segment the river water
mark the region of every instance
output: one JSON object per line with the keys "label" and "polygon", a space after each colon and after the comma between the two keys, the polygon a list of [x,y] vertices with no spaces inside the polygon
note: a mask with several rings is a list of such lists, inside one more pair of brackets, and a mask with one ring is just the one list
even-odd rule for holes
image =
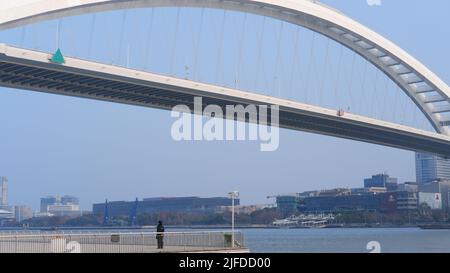
{"label": "river water", "polygon": [[336,229],[243,229],[246,245],[253,253],[276,252],[301,253],[320,253],[324,252],[329,253],[365,253],[370,252],[367,248],[369,242],[378,241],[381,253],[430,253],[441,252],[450,253],[450,230],[424,230],[417,228],[338,228]]}

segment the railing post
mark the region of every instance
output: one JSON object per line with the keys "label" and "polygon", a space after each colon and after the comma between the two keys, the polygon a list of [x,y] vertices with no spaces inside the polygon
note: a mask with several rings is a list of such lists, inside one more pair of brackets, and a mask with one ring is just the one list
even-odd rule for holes
{"label": "railing post", "polygon": [[95,234],[93,234],[93,237],[94,241],[93,239],[94,243],[94,253],[97,253],[97,243],[98,245],[97,240],[97,235]]}
{"label": "railing post", "polygon": [[141,231],[141,253],[144,253],[145,245],[145,238],[143,233]]}
{"label": "railing post", "polygon": [[[47,253],[45,251],[46,243],[47,245],[46,238],[44,235],[42,236],[43,240],[42,246],[43,248],[41,252],[42,253]],[[50,242],[49,242],[50,244],[52,243]]]}
{"label": "railing post", "polygon": [[211,247],[211,233],[208,233],[208,247]]}
{"label": "railing post", "polygon": [[18,238],[17,235],[15,235],[15,239],[14,242],[15,240],[15,245],[14,249],[15,249],[14,253],[18,253],[17,252]]}

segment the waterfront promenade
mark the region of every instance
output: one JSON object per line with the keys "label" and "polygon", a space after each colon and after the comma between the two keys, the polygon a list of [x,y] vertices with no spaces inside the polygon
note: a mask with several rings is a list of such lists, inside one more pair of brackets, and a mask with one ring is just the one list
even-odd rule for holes
{"label": "waterfront promenade", "polygon": [[234,253],[244,253],[249,251],[244,244],[244,239],[241,232],[235,232],[235,244],[233,248],[231,245],[231,232],[221,231],[201,231],[197,232],[168,232],[164,233],[164,249],[157,249],[156,238],[156,233],[152,232],[145,232],[109,233],[105,232],[97,233],[68,233],[56,232],[0,234],[0,253],[183,253],[187,252]]}

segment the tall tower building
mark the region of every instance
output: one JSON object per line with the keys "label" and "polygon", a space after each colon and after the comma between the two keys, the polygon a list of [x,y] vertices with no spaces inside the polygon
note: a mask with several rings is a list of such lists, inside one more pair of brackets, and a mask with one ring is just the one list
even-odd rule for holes
{"label": "tall tower building", "polygon": [[438,156],[430,154],[420,153],[416,153],[415,159],[416,165],[416,178],[418,184],[423,184],[432,182],[438,180],[450,180],[450,159],[444,159]]}
{"label": "tall tower building", "polygon": [[6,177],[0,177],[0,206],[7,206],[8,204],[8,181]]}
{"label": "tall tower building", "polygon": [[40,205],[40,212],[44,213],[48,212],[49,206],[59,204],[60,202],[60,197],[58,196],[46,196],[48,197],[41,198]]}

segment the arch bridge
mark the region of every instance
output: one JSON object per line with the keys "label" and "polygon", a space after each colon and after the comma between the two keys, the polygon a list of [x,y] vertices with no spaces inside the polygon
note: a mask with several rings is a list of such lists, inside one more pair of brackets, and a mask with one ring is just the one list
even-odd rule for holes
{"label": "arch bridge", "polygon": [[222,106],[229,104],[275,104],[280,106],[280,127],[313,132],[411,150],[435,153],[446,157],[450,156],[450,87],[423,64],[396,45],[382,36],[336,10],[313,0],[106,0],[18,0],[13,2],[0,4],[0,30],[23,26],[38,22],[83,14],[129,8],[160,7],[197,7],[237,11],[270,17],[304,27],[328,37],[360,55],[389,77],[415,104],[429,121],[437,133],[428,132],[401,125],[351,114],[337,115],[336,111],[272,97],[139,71],[71,58],[67,58],[65,64],[60,65],[49,62],[48,54],[4,45],[0,46],[0,85],[9,87],[96,99],[167,109],[179,103],[193,104],[192,96],[203,96],[205,105],[213,103]]}

